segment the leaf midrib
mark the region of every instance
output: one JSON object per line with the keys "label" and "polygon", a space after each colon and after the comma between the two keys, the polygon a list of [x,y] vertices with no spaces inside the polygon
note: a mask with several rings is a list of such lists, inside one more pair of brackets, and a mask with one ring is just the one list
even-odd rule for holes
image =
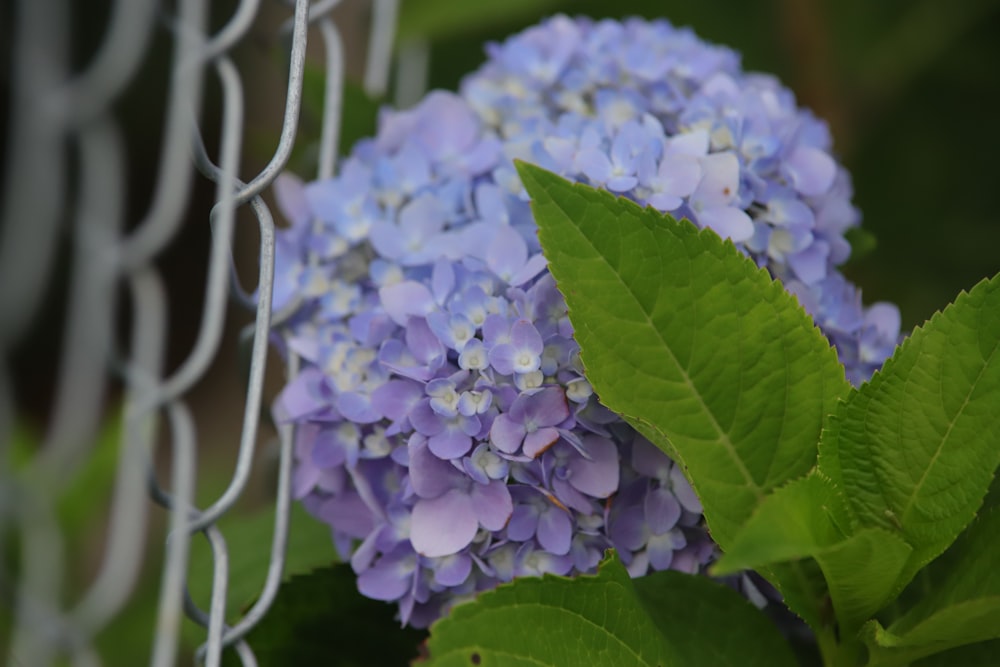
{"label": "leaf midrib", "polygon": [[[941,438],[932,457],[910,495],[905,506],[900,514],[900,521],[905,525],[922,487],[926,481],[931,471],[935,466],[944,448],[950,437],[954,427],[964,413],[975,390],[984,373],[988,370],[997,351],[997,346],[995,344],[988,357],[984,359],[975,380],[969,384],[969,389],[964,398],[961,406],[951,419],[945,433]],[[920,354],[908,373],[907,382],[909,384],[913,368],[915,368],[921,356],[926,353],[922,348]]]}
{"label": "leaf midrib", "polygon": [[[570,227],[595,251],[596,255],[611,271],[614,277],[627,292],[635,304],[643,314],[649,327],[653,330],[667,352],[669,357],[681,374],[685,383],[697,398],[704,414],[708,417],[711,425],[717,434],[717,441],[724,445],[725,449],[746,481],[747,485],[754,494],[758,501],[762,500],[765,495],[763,491],[757,484],[736,451],[735,447],[728,435],[721,427],[714,415],[693,383],[686,369],[682,366],[660,331],[652,322],[650,317],[632,289],[621,277],[618,271],[611,263],[605,255],[577,225],[571,223]],[[573,221],[568,211],[550,194],[549,199],[556,208],[560,210],[567,220]]]}

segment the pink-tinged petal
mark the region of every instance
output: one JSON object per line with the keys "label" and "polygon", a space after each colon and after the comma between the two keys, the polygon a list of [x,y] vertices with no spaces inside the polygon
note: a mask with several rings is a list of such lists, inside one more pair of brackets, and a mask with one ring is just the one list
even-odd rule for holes
{"label": "pink-tinged petal", "polygon": [[419,554],[430,557],[446,556],[459,552],[470,544],[478,531],[479,522],[472,504],[464,492],[454,489],[434,499],[419,499],[413,507],[410,523],[410,540],[413,547]]}
{"label": "pink-tinged petal", "polygon": [[697,214],[698,222],[704,227],[710,228],[723,238],[728,238],[736,242],[741,242],[750,239],[754,234],[755,229],[752,220],[745,211],[731,206],[723,206],[704,209]]}
{"label": "pink-tinged petal", "polygon": [[512,454],[518,450],[525,436],[525,430],[524,425],[513,421],[507,414],[499,414],[494,421],[490,430],[490,439],[493,445],[499,450],[508,454]]}
{"label": "pink-tinged petal", "polygon": [[684,475],[680,467],[676,463],[670,472],[670,480],[672,487],[673,494],[681,504],[683,508],[693,513],[701,514],[703,510],[702,505],[697,495]]}
{"label": "pink-tinged petal", "polygon": [[540,545],[547,551],[556,555],[564,555],[569,553],[571,544],[572,532],[572,522],[568,514],[561,509],[554,507],[540,514],[537,532],[537,537]]}
{"label": "pink-tinged petal", "polygon": [[650,489],[645,499],[644,508],[646,519],[649,524],[651,532],[655,535],[661,535],[674,528],[681,516],[682,510],[679,502],[668,488]]}
{"label": "pink-tinged petal", "polygon": [[739,186],[739,163],[737,157],[731,152],[711,154],[701,158],[702,178],[691,197],[692,202],[698,202],[703,208],[720,207],[727,206],[736,197]]}
{"label": "pink-tinged petal", "polygon": [[584,439],[584,447],[591,458],[588,460],[581,457],[572,459],[567,466],[570,473],[569,482],[574,488],[590,496],[597,498],[607,498],[618,489],[619,481],[619,464],[617,448],[612,441],[596,435],[587,435]]}
{"label": "pink-tinged petal", "polygon": [[388,315],[399,325],[405,326],[409,316],[425,316],[434,309],[435,303],[430,290],[423,284],[413,281],[404,281],[390,286],[379,288],[379,294],[382,305]]}
{"label": "pink-tinged petal", "polygon": [[817,196],[825,193],[832,187],[836,174],[836,163],[830,155],[821,149],[808,146],[798,146],[784,161],[784,169],[796,190],[807,196]]}
{"label": "pink-tinged petal", "polygon": [[525,455],[532,458],[536,458],[550,447],[559,439],[560,435],[557,428],[551,427],[546,427],[527,434],[524,438],[523,451]]}
{"label": "pink-tinged petal", "polygon": [[502,480],[495,480],[486,485],[474,483],[471,487],[468,503],[474,510],[479,524],[487,530],[496,531],[503,529],[511,517],[513,510],[513,504],[508,485]]}

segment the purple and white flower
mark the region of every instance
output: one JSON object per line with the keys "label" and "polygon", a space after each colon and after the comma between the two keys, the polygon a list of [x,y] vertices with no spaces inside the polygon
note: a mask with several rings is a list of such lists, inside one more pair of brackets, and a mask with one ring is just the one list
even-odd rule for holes
{"label": "purple and white flower", "polygon": [[546,268],[527,200],[511,161],[518,157],[716,230],[786,283],[837,348],[853,382],[864,380],[891,352],[899,336],[899,313],[888,303],[863,308],[859,291],[836,270],[850,252],[843,233],[858,223],[847,173],[834,159],[826,126],[796,106],[793,95],[770,77],[741,72],[738,55],[661,21],[595,21],[558,16],[488,49],[489,61],[465,80],[459,94],[432,92],[412,110],[382,113],[376,138],[359,142],[333,179],[304,185],[286,174],[277,183],[278,203],[292,225],[277,235],[275,308],[297,308],[275,336],[303,359],[303,369],[275,400],[275,417],[296,425],[294,493],[314,515],[331,525],[336,546],[357,572],[360,591],[371,598],[397,602],[402,622],[425,626],[459,600],[518,575],[592,572],[606,548],[616,548],[633,576],[667,568],[698,572],[714,555],[698,501],[678,466],[602,405],[585,379],[564,302]]}

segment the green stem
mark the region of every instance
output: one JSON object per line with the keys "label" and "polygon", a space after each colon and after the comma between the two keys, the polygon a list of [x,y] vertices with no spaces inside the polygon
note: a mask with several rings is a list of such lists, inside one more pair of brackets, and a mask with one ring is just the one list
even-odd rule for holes
{"label": "green stem", "polygon": [[817,640],[824,667],[858,667],[863,647],[862,643],[856,639],[845,642],[838,642],[833,626],[826,626],[822,631],[817,633]]}
{"label": "green stem", "polygon": [[838,646],[834,632],[832,627],[826,627],[823,631],[817,633],[817,640],[824,667],[834,667],[838,664],[837,660]]}

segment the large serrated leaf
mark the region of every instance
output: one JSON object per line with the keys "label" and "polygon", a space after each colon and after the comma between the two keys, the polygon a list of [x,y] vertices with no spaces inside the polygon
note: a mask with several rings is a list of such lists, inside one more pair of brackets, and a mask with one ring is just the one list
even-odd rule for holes
{"label": "large serrated leaf", "polygon": [[896,586],[901,589],[921,567],[944,551],[972,519],[986,492],[1000,459],[1000,285],[1000,275],[960,295],[955,302],[918,329],[900,347],[880,372],[842,403],[821,439],[819,466],[842,489],[855,523],[897,532],[914,550]]}
{"label": "large serrated leaf", "polygon": [[649,666],[664,667],[699,665],[723,667],[794,667],[795,659],[770,620],[733,590],[702,577],[665,570],[633,581],[613,553],[600,566],[597,574],[571,579],[549,575],[539,578],[522,578],[483,594],[474,602],[453,608],[451,615],[432,626],[428,647],[428,667],[480,665],[484,667],[528,665],[535,667],[577,667],[581,665]]}
{"label": "large serrated leaf", "polygon": [[625,417],[679,459],[701,499],[713,537],[725,550],[741,526],[770,490],[807,472],[814,464],[822,419],[849,389],[833,349],[791,295],[728,242],[722,241],[716,234],[586,186],[572,183],[536,167],[519,163],[519,173],[530,195],[542,245],[555,279],[566,298],[587,374],[604,404]]}
{"label": "large serrated leaf", "polygon": [[[878,528],[867,528],[852,534],[845,531],[846,515],[845,501],[829,480],[815,471],[804,477],[777,490],[760,505],[737,536],[730,550],[713,566],[716,573],[723,574],[751,568],[759,569],[783,562],[809,558],[814,559],[824,574],[825,585],[833,604],[842,637],[852,637],[866,620],[892,598],[896,579],[906,562],[912,549],[895,534]],[[795,584],[785,576],[774,582],[783,590]]]}
{"label": "large serrated leaf", "polygon": [[1000,507],[991,507],[982,513],[948,550],[926,568],[925,593],[908,611],[886,628],[875,622],[865,629],[873,665],[896,665],[962,645],[1000,638],[1000,570],[997,565],[1000,560]]}

